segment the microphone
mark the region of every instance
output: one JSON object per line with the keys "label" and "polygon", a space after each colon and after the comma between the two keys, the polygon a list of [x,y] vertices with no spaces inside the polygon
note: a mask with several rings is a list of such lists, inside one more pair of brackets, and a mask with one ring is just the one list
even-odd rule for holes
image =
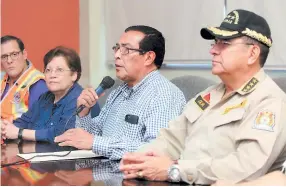
{"label": "microphone", "polygon": [[[111,88],[114,84],[115,82],[110,76],[106,76],[106,78],[105,76],[99,85],[95,90],[95,92],[98,94],[96,95],[101,95],[105,90]],[[77,109],[74,114],[75,115],[79,114],[86,106],[84,105],[80,105]]]}

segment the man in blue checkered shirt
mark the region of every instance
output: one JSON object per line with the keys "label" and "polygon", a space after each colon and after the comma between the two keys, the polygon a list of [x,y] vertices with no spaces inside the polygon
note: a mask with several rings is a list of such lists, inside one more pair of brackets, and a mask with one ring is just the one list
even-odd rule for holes
{"label": "man in blue checkered shirt", "polygon": [[96,102],[98,97],[93,88],[86,88],[79,97],[77,102],[78,106],[83,105],[87,107],[77,116],[76,125],[77,129],[71,129],[67,131],[62,135],[55,138],[55,142],[60,142],[59,146],[72,146],[81,149],[91,149],[96,153],[114,160],[120,160],[124,153],[134,151],[140,146],[156,138],[159,129],[167,127],[169,120],[173,119],[181,113],[186,103],[183,93],[173,84],[159,73],[158,69],[160,68],[163,62],[165,51],[165,40],[161,32],[151,27],[150,26],[129,26],[122,35],[118,43],[113,47],[115,60],[116,72],[116,76],[125,82],[109,95],[108,99],[99,116],[91,118],[90,113],[90,109]]}

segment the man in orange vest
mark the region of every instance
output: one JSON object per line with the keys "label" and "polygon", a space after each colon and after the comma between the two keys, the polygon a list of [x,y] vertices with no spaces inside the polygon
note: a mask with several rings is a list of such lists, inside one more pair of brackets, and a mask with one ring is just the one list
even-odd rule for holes
{"label": "man in orange vest", "polygon": [[1,38],[1,65],[3,69],[6,73],[3,78],[1,82],[1,88],[0,92],[1,100],[0,104],[1,106],[1,119],[7,119],[11,121],[19,117],[29,109],[32,105],[38,99],[40,95],[48,90],[44,79],[44,75],[39,71],[33,67],[32,63],[27,59],[27,52],[22,41],[18,38],[14,36],[7,35],[2,37]]}

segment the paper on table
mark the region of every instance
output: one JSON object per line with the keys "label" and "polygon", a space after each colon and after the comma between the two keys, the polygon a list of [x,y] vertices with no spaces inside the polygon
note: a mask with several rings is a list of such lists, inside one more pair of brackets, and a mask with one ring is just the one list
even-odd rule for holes
{"label": "paper on table", "polygon": [[[92,152],[92,150],[73,150],[75,151],[70,151],[72,152],[65,156],[61,156],[59,155],[64,155],[68,153],[69,151],[52,152],[40,153],[36,153],[18,154],[19,158],[20,157],[31,162],[35,162],[50,161],[61,160],[78,159],[83,158],[87,158],[102,157]],[[29,159],[37,155],[41,155],[30,160]],[[46,155],[48,156],[43,156]],[[60,156],[57,156],[58,155]]]}

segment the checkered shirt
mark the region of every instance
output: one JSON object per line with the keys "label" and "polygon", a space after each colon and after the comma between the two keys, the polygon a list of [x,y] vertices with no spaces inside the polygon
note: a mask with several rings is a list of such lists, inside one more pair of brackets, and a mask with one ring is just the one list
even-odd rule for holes
{"label": "checkered shirt", "polygon": [[107,186],[121,186],[122,184],[123,178],[123,174],[119,169],[119,161],[114,161],[106,159],[84,159],[80,160],[77,160],[76,164],[76,170],[80,170],[86,168],[91,168],[92,170],[93,180],[96,181],[102,181]]}
{"label": "checkered shirt", "polygon": [[[186,103],[185,98],[181,90],[163,76],[157,70],[150,73],[139,83],[133,87],[128,87],[127,83],[124,83],[111,93],[107,99],[106,103],[99,115],[92,119],[90,114],[81,118],[77,117],[76,122],[76,127],[82,128],[92,134],[95,135],[92,148],[95,153],[107,157],[112,160],[120,160],[125,152],[134,152],[138,147],[155,139],[159,130],[168,126],[168,121],[180,115]],[[126,121],[125,122],[126,115],[134,115],[139,117],[137,124],[132,124]]]}

